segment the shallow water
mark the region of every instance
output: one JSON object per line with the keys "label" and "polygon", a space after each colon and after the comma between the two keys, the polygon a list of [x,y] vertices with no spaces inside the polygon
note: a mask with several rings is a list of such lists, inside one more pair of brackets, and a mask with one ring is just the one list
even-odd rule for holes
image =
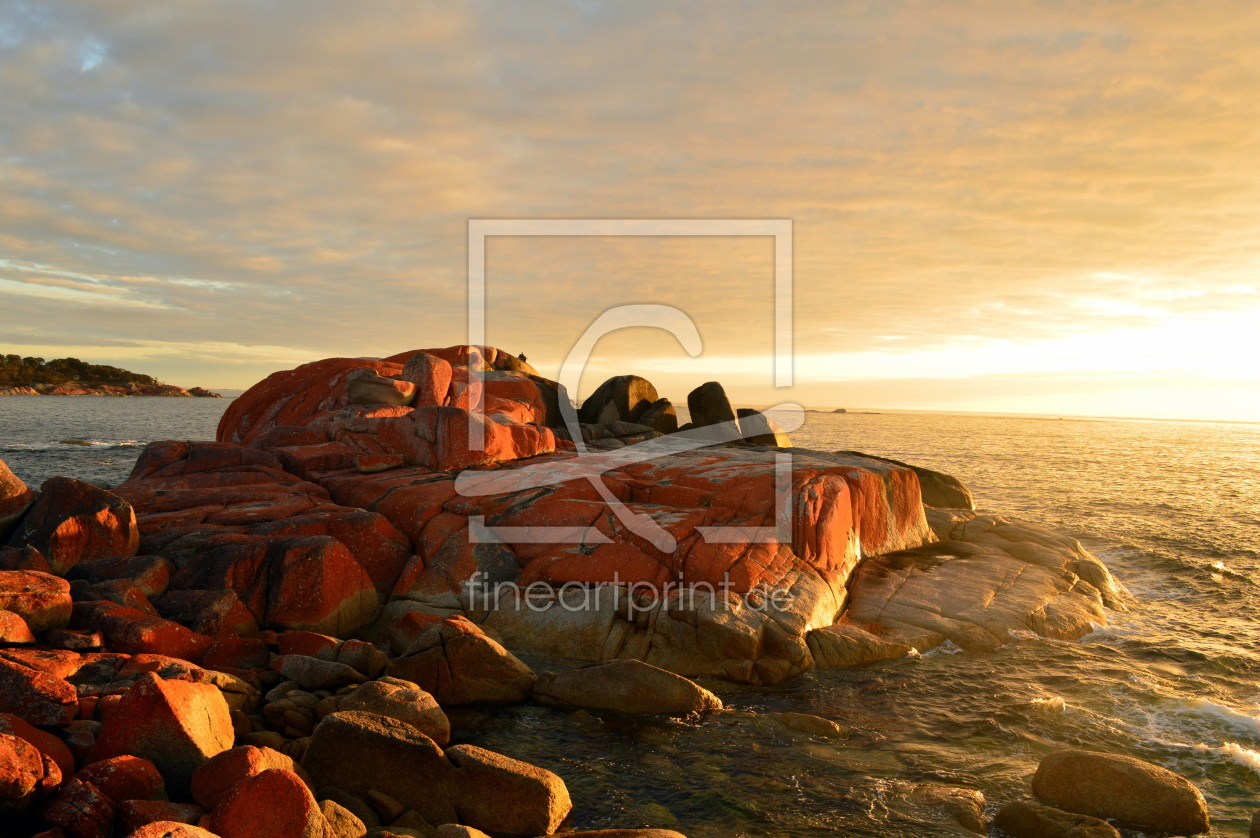
{"label": "shallow water", "polygon": [[[1207,796],[1217,836],[1243,836],[1260,798],[1260,517],[1260,425],[1039,419],[966,415],[889,413],[810,416],[793,438],[802,447],[860,450],[940,469],[966,481],[982,509],[1025,517],[1081,538],[1137,596],[1138,607],[1076,644],[1028,637],[988,655],[949,649],[856,669],[816,671],[770,689],[708,682],[733,707],[758,711],[792,710],[823,715],[854,731],[847,741],[828,740],[720,721],[635,721],[528,706],[455,714],[458,738],[543,765],[564,777],[575,801],[574,826],[672,826],[691,836],[962,835],[936,813],[899,801],[899,782],[927,782],[981,789],[993,806],[1024,795],[1039,758],[1057,747],[1074,746],[1126,753],[1167,766],[1197,783]],[[125,478],[144,441],[169,438],[210,438],[227,400],[0,398],[0,458],[34,485],[57,472],[114,484]]]}

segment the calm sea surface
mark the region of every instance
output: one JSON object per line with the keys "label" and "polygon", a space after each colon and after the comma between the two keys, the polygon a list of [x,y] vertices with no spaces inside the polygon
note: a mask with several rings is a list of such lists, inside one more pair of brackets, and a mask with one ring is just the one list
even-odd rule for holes
{"label": "calm sea surface", "polygon": [[[811,416],[793,440],[803,447],[862,450],[947,471],[969,483],[981,508],[1044,523],[1082,539],[1138,597],[1138,608],[1076,644],[1029,638],[986,655],[944,651],[856,669],[817,671],[771,689],[708,683],[732,706],[756,711],[789,710],[821,714],[855,731],[848,741],[782,737],[716,722],[629,722],[526,705],[487,713],[458,713],[459,738],[549,767],[565,778],[575,802],[575,826],[672,826],[691,836],[962,835],[947,825],[923,825],[934,815],[897,802],[899,782],[927,782],[981,789],[993,805],[1024,795],[1039,758],[1060,746],[1086,747],[1129,754],[1169,767],[1193,780],[1207,795],[1217,836],[1243,836],[1260,797],[1260,425],[1040,419],[968,415],[885,413]],[[114,484],[124,479],[144,443],[156,439],[210,439],[227,400],[0,397],[0,457],[32,485],[56,473]]]}

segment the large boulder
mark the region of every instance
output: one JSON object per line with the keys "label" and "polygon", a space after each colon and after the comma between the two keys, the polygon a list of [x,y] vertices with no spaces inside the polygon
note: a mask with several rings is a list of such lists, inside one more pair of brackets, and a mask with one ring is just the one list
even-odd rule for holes
{"label": "large boulder", "polygon": [[41,798],[50,793],[62,782],[61,773],[56,764],[25,739],[6,733],[0,733],[0,822],[11,823],[28,814]]}
{"label": "large boulder", "polygon": [[721,709],[723,705],[720,699],[708,690],[683,677],[636,660],[624,660],[540,676],[534,690],[534,697],[546,703],[632,713],[651,713],[678,715]]}
{"label": "large boulder", "polygon": [[749,408],[741,408],[736,411],[743,441],[751,444],[766,445],[782,448],[791,448],[790,438],[775,421],[761,411]]}
{"label": "large boulder", "polygon": [[116,805],[126,800],[142,800],[165,801],[167,797],[164,780],[156,766],[148,760],[131,755],[121,755],[89,764],[75,775],[75,779],[92,785],[107,797]]}
{"label": "large boulder", "polygon": [[431,695],[441,706],[455,706],[476,703],[514,703],[528,697],[534,684],[534,672],[468,620],[456,619],[434,624],[420,636],[404,654],[390,662],[390,676],[412,683]]}
{"label": "large boulder", "polygon": [[719,382],[711,381],[701,385],[690,392],[687,399],[692,424],[698,428],[725,423],[737,424],[737,417],[723,386]]}
{"label": "large boulder", "polygon": [[0,544],[4,544],[15,526],[34,500],[34,494],[21,479],[14,475],[5,462],[0,459]]}
{"label": "large boulder", "polygon": [[56,574],[63,575],[76,564],[112,556],[132,556],[138,550],[140,534],[134,511],[129,503],[116,495],[85,482],[65,477],[52,477],[43,484],[40,495],[9,539],[14,546],[30,546],[38,549]]}
{"label": "large boulder", "polygon": [[457,746],[444,753],[438,745],[410,724],[372,713],[349,711],[330,714],[317,726],[301,763],[317,788],[332,787],[363,797],[373,792],[389,796],[405,809],[413,810],[430,824],[461,823],[494,834],[521,836],[552,834],[572,807],[563,781],[549,771],[472,746]]}
{"label": "large boulder", "polygon": [[391,677],[384,677],[363,685],[343,697],[338,705],[339,711],[364,711],[396,719],[412,725],[444,747],[450,740],[450,722],[435,698],[416,684]]}
{"label": "large boulder", "polygon": [[1013,838],[1120,838],[1120,833],[1110,824],[1099,818],[1069,812],[1029,801],[1015,801],[1004,805],[998,812],[993,821],[994,826]]}
{"label": "large boulder", "polygon": [[604,425],[616,421],[639,422],[642,415],[658,401],[660,397],[655,387],[644,378],[633,375],[623,375],[610,378],[601,384],[583,403],[578,415],[581,423]]}
{"label": "large boulder", "polygon": [[214,808],[208,822],[209,830],[223,838],[326,838],[327,823],[317,802],[308,787],[296,773],[283,769],[269,769],[243,779],[230,788]]}
{"label": "large boulder", "polygon": [[191,782],[194,771],[211,758],[233,746],[234,732],[229,708],[221,692],[213,685],[163,679],[151,672],[140,677],[108,716],[89,757],[91,762],[126,754],[143,757],[156,765],[164,778],[169,792],[177,801],[191,800]]}
{"label": "large boulder", "polygon": [[246,779],[274,769],[289,771],[304,777],[304,773],[296,764],[292,757],[270,748],[245,745],[226,750],[212,757],[196,769],[192,775],[190,787],[192,798],[207,810],[213,811],[236,784]]}
{"label": "large boulder", "polygon": [[1134,828],[1177,835],[1194,835],[1208,832],[1210,827],[1206,803],[1200,791],[1187,780],[1163,768],[1133,757],[1082,750],[1065,750],[1050,754],[1042,760],[1032,780],[1032,793],[1044,803],[1071,812],[1114,820]]}
{"label": "large boulder", "polygon": [[0,609],[10,611],[22,617],[33,633],[41,635],[52,629],[65,628],[69,621],[72,607],[69,583],[64,579],[45,573],[29,571],[0,571]]}
{"label": "large boulder", "polygon": [[1077,542],[1026,522],[962,511],[933,511],[930,517],[943,541],[870,558],[859,567],[850,585],[850,606],[845,618],[851,623],[874,628],[882,639],[925,650],[947,640],[969,651],[989,651],[1012,641],[1015,632],[1028,631],[1047,637],[1074,641],[1107,623],[1106,609],[1125,610],[1128,596],[1103,565]]}
{"label": "large boulder", "polygon": [[78,713],[78,692],[65,679],[44,671],[30,667],[0,656],[0,712],[12,713],[33,725],[51,727],[64,727],[74,720]]}

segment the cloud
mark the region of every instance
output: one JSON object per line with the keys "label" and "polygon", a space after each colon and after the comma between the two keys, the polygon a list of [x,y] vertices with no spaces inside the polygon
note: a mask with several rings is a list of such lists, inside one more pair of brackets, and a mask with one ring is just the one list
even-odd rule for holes
{"label": "cloud", "polygon": [[[689,4],[374,3],[14,4],[0,32],[5,102],[0,124],[0,306],[12,313],[0,341],[146,341],[243,345],[262,339],[295,355],[373,354],[463,340],[466,219],[490,217],[779,217],[795,221],[796,345],[808,357],[840,356],[879,369],[871,355],[903,357],[970,347],[1047,346],[1087,333],[1115,333],[1252,308],[1260,257],[1260,53],[1260,11],[1253,3],[1080,2]],[[498,240],[490,246],[491,340],[557,363],[575,337],[605,306],[633,301],[673,303],[697,318],[710,355],[755,369],[770,343],[768,241]],[[601,364],[624,371],[676,351],[665,337],[636,331],[601,342]]]}

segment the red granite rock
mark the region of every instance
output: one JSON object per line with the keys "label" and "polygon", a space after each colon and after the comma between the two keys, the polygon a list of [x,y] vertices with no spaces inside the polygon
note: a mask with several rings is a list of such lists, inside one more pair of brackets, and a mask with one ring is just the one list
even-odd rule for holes
{"label": "red granite rock", "polygon": [[89,764],[75,775],[75,779],[92,784],[116,804],[126,800],[144,800],[165,801],[167,797],[164,781],[156,766],[148,760],[132,755],[121,755]]}
{"label": "red granite rock", "polygon": [[161,822],[195,826],[206,813],[200,805],[185,803],[175,803],[163,800],[125,800],[117,805],[115,825],[118,835],[129,836],[142,828]]}
{"label": "red granite rock", "polygon": [[198,826],[173,820],[150,822],[128,834],[125,838],[220,838],[213,833]]}
{"label": "red granite rock", "polygon": [[234,733],[228,706],[218,689],[210,685],[164,680],[150,673],[141,677],[123,697],[118,706],[108,717],[89,758],[92,762],[128,754],[143,757],[156,765],[166,782],[168,791],[176,800],[187,801],[193,772],[208,760],[232,746]]}
{"label": "red granite rock", "polygon": [[55,763],[64,777],[73,776],[75,768],[75,760],[70,750],[63,741],[53,734],[36,728],[20,717],[11,713],[0,713],[0,732],[18,737],[27,741]]}
{"label": "red granite rock", "polygon": [[52,574],[52,569],[45,558],[36,548],[29,546],[16,547],[0,545],[0,570],[13,571],[35,571]]}
{"label": "red granite rock", "polygon": [[212,638],[194,632],[175,622],[152,616],[134,608],[105,601],[75,603],[74,622],[76,628],[101,631],[110,650],[129,654],[155,654],[196,661],[212,643]]}
{"label": "red granite rock", "polygon": [[7,610],[0,610],[0,644],[19,645],[34,644],[36,640],[25,620],[19,615]]}
{"label": "red granite rock", "polygon": [[51,629],[64,628],[69,622],[72,606],[69,583],[65,580],[47,573],[3,569],[0,573],[0,609],[13,612],[21,616],[33,633],[40,635]]}
{"label": "red granite rock", "polygon": [[109,838],[113,823],[115,808],[113,801],[91,783],[75,778],[67,782],[59,791],[56,797],[42,808],[41,815],[47,821],[61,828],[72,838]]}
{"label": "red granite rock", "polygon": [[239,781],[230,788],[210,814],[209,829],[223,838],[324,838],[325,820],[313,795],[300,777],[292,771],[281,769],[269,769]]}
{"label": "red granite rock", "polygon": [[4,461],[0,459],[0,545],[6,540],[15,525],[31,504],[35,495],[20,478],[13,474]]}
{"label": "red granite rock", "polygon": [[39,550],[54,571],[62,575],[78,563],[111,556],[130,556],[135,554],[139,545],[139,532],[134,511],[126,501],[109,492],[73,478],[53,477],[43,484],[40,495],[11,537],[11,544],[32,546]]}
{"label": "red granite rock", "polygon": [[280,769],[294,773],[305,781],[305,772],[300,769],[292,758],[273,749],[245,745],[222,752],[208,761],[194,772],[191,784],[192,799],[208,810],[215,810],[238,782],[273,769]]}
{"label": "red granite rock", "polygon": [[17,819],[27,814],[42,796],[53,789],[61,780],[61,774],[55,763],[24,738],[0,732],[0,822]]}
{"label": "red granite rock", "polygon": [[12,713],[34,725],[45,726],[64,726],[74,720],[78,711],[78,695],[74,687],[58,676],[14,662],[17,653],[11,652],[0,658],[0,712]]}

